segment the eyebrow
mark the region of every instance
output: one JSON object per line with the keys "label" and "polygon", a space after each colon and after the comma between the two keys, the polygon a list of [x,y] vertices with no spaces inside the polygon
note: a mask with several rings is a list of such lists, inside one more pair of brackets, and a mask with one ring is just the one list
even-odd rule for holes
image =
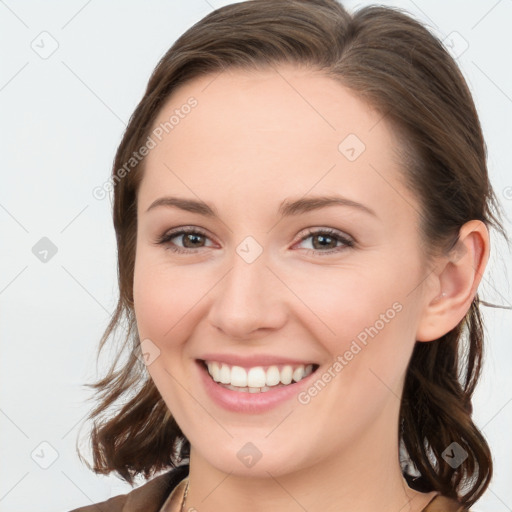
{"label": "eyebrow", "polygon": [[[312,196],[300,198],[295,200],[284,200],[280,205],[278,209],[278,214],[283,217],[293,216],[330,206],[336,205],[354,208],[371,215],[377,218],[377,214],[369,207],[355,201],[339,196]],[[158,207],[174,207],[186,211],[199,214],[208,217],[219,217],[218,213],[215,207],[211,206],[204,202],[196,200],[171,196],[166,196],[155,200],[149,207],[146,212]]]}

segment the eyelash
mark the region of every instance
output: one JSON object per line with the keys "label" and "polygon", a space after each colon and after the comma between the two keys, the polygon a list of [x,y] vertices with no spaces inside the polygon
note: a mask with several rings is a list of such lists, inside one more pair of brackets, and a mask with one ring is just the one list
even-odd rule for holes
{"label": "eyelash", "polygon": [[[353,240],[343,235],[336,230],[329,228],[324,228],[322,229],[311,229],[300,239],[298,243],[303,241],[313,236],[320,235],[328,235],[329,238],[334,238],[337,242],[341,242],[345,246],[324,251],[313,249],[306,249],[306,254],[324,255],[329,254],[338,253],[345,249],[354,247],[355,243]],[[197,234],[208,238],[208,236],[203,230],[193,227],[188,228],[179,228],[178,230],[165,233],[157,239],[156,243],[159,245],[164,245],[169,243],[172,239],[181,235],[190,234]],[[183,248],[173,245],[168,245],[167,249],[177,253],[194,253],[203,248],[194,248],[196,249]]]}

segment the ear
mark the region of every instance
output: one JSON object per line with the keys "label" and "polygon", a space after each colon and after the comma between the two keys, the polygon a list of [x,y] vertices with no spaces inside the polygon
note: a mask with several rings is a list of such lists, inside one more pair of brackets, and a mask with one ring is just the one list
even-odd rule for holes
{"label": "ear", "polygon": [[438,339],[454,328],[464,317],[469,309],[474,298],[488,261],[490,249],[489,234],[486,226],[481,220],[471,220],[463,225],[460,229],[457,243],[448,255],[439,257],[434,271],[429,277],[430,285],[425,296],[425,302],[416,333],[416,341],[426,342]]}

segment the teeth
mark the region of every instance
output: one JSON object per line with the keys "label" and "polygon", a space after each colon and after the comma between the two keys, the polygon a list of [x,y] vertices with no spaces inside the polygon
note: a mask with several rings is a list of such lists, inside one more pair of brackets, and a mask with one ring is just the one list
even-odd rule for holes
{"label": "teeth", "polygon": [[[231,381],[231,372],[228,366],[226,365],[222,365],[219,370],[219,382],[223,383],[224,384],[229,384]],[[218,363],[216,363],[218,368],[219,367]]]}
{"label": "teeth", "polygon": [[284,365],[280,370],[278,366],[272,366],[265,368],[260,366],[251,368],[247,370],[239,366],[232,366],[214,361],[206,362],[209,373],[215,382],[226,385],[227,388],[252,393],[256,393],[262,391],[266,391],[271,387],[282,385],[287,385],[293,382],[298,382],[313,372],[313,365]]}
{"label": "teeth", "polygon": [[287,366],[284,366],[281,372],[281,383],[287,385],[291,383],[292,382],[293,370],[291,366],[289,365],[285,365]]}
{"label": "teeth", "polygon": [[239,387],[248,387],[248,382],[247,373],[244,368],[237,366],[233,366],[231,369],[231,385]]}
{"label": "teeth", "polygon": [[280,374],[279,370],[277,366],[273,366],[269,367],[266,373],[266,385],[269,386],[274,386],[280,383]]}
{"label": "teeth", "polygon": [[305,372],[305,368],[302,366],[298,367],[293,371],[292,377],[295,382],[296,382],[300,381],[303,377]]}

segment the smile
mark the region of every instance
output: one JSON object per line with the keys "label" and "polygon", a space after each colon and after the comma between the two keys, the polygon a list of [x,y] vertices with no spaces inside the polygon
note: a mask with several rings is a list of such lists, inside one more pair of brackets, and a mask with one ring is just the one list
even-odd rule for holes
{"label": "smile", "polygon": [[216,382],[223,387],[234,391],[254,393],[263,393],[298,382],[305,378],[319,367],[315,364],[311,364],[258,366],[247,368],[214,361],[203,361],[211,378]]}

